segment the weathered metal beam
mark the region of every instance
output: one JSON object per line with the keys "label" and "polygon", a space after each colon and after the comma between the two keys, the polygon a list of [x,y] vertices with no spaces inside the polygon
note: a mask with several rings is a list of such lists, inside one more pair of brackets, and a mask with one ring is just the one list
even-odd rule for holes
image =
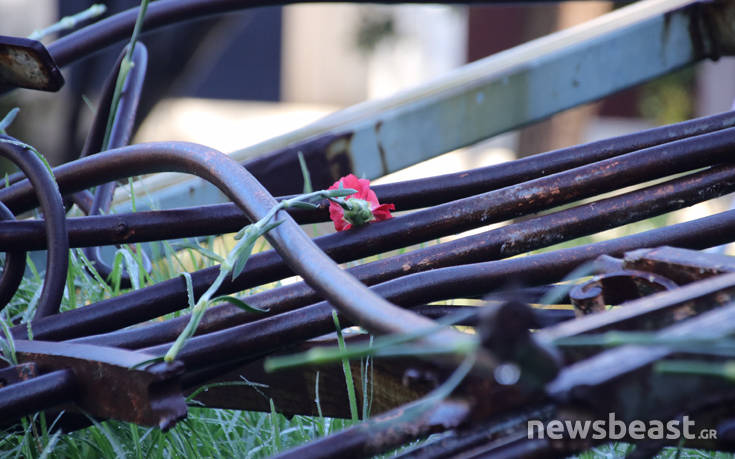
{"label": "weathered metal beam", "polygon": [[[718,307],[728,303],[735,297],[735,273],[727,273],[681,287],[677,289],[659,293],[626,303],[621,307],[601,313],[589,315],[542,330],[537,333],[538,340],[549,344],[560,338],[584,334],[599,333],[615,330],[657,330],[675,322]],[[566,361],[576,360],[589,354],[589,349],[565,348],[563,350]]]}
{"label": "weathered metal beam", "polygon": [[[41,373],[63,371],[72,375],[74,391],[63,391],[69,395],[65,402],[74,402],[78,407],[94,416],[105,418],[113,418],[150,426],[158,426],[165,430],[171,427],[179,420],[186,416],[186,404],[181,392],[179,378],[184,368],[179,362],[144,365],[154,356],[119,349],[81,344],[60,343],[37,341],[15,340],[16,354],[19,362],[35,363]],[[69,384],[65,378],[58,386],[67,388]],[[55,386],[50,386],[48,390],[54,393],[61,390]],[[28,380],[29,387],[38,378]],[[5,389],[12,391],[16,384]],[[44,396],[38,388],[38,397]]]}
{"label": "weathered metal beam", "polygon": [[[585,360],[566,367],[560,372],[558,377],[546,387],[551,397],[563,406],[587,407],[595,414],[615,413],[618,419],[628,422],[634,419],[669,419],[682,413],[690,413],[719,401],[724,402],[735,400],[735,389],[730,381],[723,378],[689,374],[658,373],[653,366],[657,361],[677,355],[677,350],[664,346],[639,346],[629,345],[602,352]],[[731,303],[720,308],[704,313],[661,330],[655,335],[662,338],[688,339],[705,338],[711,339],[729,336],[735,332],[735,304]]]}
{"label": "weathered metal beam", "polygon": [[643,249],[629,252],[625,254],[623,264],[626,269],[635,269],[657,273],[675,281],[680,284],[685,284],[721,274],[735,272],[735,257],[714,253],[700,252],[673,247],[659,247],[654,249]]}

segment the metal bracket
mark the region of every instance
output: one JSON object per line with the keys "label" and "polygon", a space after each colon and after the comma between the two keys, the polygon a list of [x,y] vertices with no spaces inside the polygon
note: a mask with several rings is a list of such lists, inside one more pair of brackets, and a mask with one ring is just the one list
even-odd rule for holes
{"label": "metal bracket", "polygon": [[77,383],[77,397],[75,401],[80,408],[93,416],[103,418],[113,418],[150,426],[156,425],[165,431],[187,414],[185,400],[181,394],[179,376],[184,372],[183,364],[176,362],[168,364],[160,363],[144,366],[145,362],[155,357],[143,353],[93,345],[37,341],[15,340],[15,346],[18,362],[34,362],[41,373],[55,370],[68,369],[73,372]]}
{"label": "metal bracket", "polygon": [[24,38],[0,36],[0,94],[15,87],[19,87],[53,92],[57,91],[64,85],[64,79],[59,69],[43,44],[38,41]]}

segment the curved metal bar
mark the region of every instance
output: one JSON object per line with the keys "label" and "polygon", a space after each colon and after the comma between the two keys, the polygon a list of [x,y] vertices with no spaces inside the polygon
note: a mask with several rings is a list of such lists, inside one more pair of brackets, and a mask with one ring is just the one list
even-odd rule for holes
{"label": "curved metal bar", "polygon": [[[108,148],[112,149],[122,147],[128,144],[132,134],[139,102],[147,69],[148,55],[147,49],[143,43],[137,43],[132,55],[133,66],[127,77],[118,106],[114,122],[110,134]],[[98,215],[109,212],[117,182],[113,181],[97,187],[88,215]],[[96,131],[101,128],[104,133],[109,112],[109,108],[97,113],[87,142],[82,153],[82,158],[102,148],[102,140]],[[110,277],[114,269],[103,260],[100,247],[96,246],[83,249],[85,254],[103,279],[111,282]],[[127,47],[122,52],[117,64],[107,80],[102,99],[104,103],[108,97],[107,93],[113,92],[122,58],[127,51]],[[130,274],[123,270],[120,274],[120,287],[129,289],[132,285]],[[152,267],[149,259],[144,251],[140,253],[146,272],[151,273]]]}
{"label": "curved metal bar", "polygon": [[[162,171],[193,173],[211,182],[239,205],[255,221],[266,215],[277,202],[247,171],[223,153],[196,144],[163,142],[148,144],[143,144],[107,151],[60,166],[54,170],[59,183],[74,183],[76,187],[82,188],[124,177]],[[341,269],[325,255],[285,212],[280,212],[275,217],[285,222],[265,236],[290,267],[355,322],[376,333],[404,333],[432,327],[434,322],[397,307],[370,292],[363,284]],[[428,337],[429,341],[445,341],[444,345],[458,339],[469,339],[453,331],[445,330]],[[21,189],[21,194],[30,192],[30,184],[24,181],[10,187],[7,192],[16,187]],[[179,280],[179,289],[185,286],[183,280]]]}
{"label": "curved metal bar", "polygon": [[[622,195],[516,223],[475,235],[350,268],[350,273],[368,286],[416,273],[469,263],[486,262],[516,255],[589,234],[643,219],[735,190],[735,166],[723,166]],[[148,346],[175,339],[188,322],[188,314],[168,321],[127,330],[120,330],[105,334],[80,338],[74,341],[130,348]],[[281,314],[318,301],[320,297],[304,283],[297,283],[245,297],[245,303],[269,310],[268,315]],[[205,333],[261,319],[265,315],[246,312],[230,305],[220,305],[208,310],[198,328],[199,333]],[[89,321],[79,313],[74,323]],[[43,328],[34,324],[35,333],[44,334]],[[436,283],[431,288],[440,289],[444,283]],[[66,322],[71,319],[58,319]]]}
{"label": "curved metal bar", "polygon": [[[103,84],[97,105],[97,109],[80,154],[80,158],[93,154],[102,150],[109,115],[109,111],[111,106],[120,66],[127,50],[127,47],[120,52],[111,71],[107,76]],[[92,204],[94,200],[94,195],[85,189],[72,194],[72,200],[85,214],[89,215],[92,209]],[[10,180],[11,184],[16,182]]]}
{"label": "curved metal bar", "polygon": [[[0,277],[0,311],[9,303],[21,282],[26,268],[26,252],[21,250],[19,251],[7,251],[3,271]],[[0,202],[0,219],[7,220],[15,220],[14,216],[5,205]]]}
{"label": "curved metal bar", "polygon": [[69,248],[64,206],[57,185],[45,165],[37,155],[21,146],[21,143],[7,136],[0,136],[0,156],[7,158],[15,164],[24,172],[28,179],[21,183],[28,184],[40,203],[41,208],[44,214],[48,251],[46,270],[43,287],[38,303],[35,318],[40,318],[58,312],[65,288],[68,266]]}
{"label": "curved metal bar", "polygon": [[[346,261],[446,235],[470,228],[558,205],[642,180],[646,180],[682,171],[726,158],[734,141],[732,135],[735,129],[725,130],[654,147],[481,195],[477,197],[457,201],[355,230],[318,238],[316,242],[337,261]],[[187,302],[183,281],[174,279],[99,303],[92,307],[85,308],[84,319],[78,315],[74,320],[34,324],[34,330],[46,330],[53,339],[69,338],[107,331],[177,310]],[[248,262],[249,269],[234,282],[226,281],[220,291],[232,293],[291,275],[274,251],[253,256]],[[200,295],[213,281],[219,270],[215,267],[193,273],[192,278],[195,294]],[[0,192],[0,196],[12,191],[16,202],[25,202],[32,199],[27,190],[23,191],[20,183]],[[76,180],[69,180],[59,167],[56,174],[62,188],[91,178],[81,172]],[[82,314],[71,310],[68,314]]]}

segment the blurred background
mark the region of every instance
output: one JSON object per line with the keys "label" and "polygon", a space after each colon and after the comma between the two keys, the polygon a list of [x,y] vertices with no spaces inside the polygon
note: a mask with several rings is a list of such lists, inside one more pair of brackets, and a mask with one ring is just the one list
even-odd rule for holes
{"label": "blurred background", "polygon": [[[539,5],[499,6],[449,6],[321,4],[261,8],[173,26],[142,36],[151,54],[135,142],[158,140],[187,140],[202,143],[224,151],[237,150],[304,125],[334,111],[365,100],[384,97],[429,80],[456,67],[606,13],[615,6],[610,2],[589,1]],[[486,165],[539,152],[727,110],[735,97],[735,59],[723,58],[716,63],[707,62],[607,98],[602,101],[559,114],[549,120],[394,174],[392,179],[431,175]],[[9,132],[35,146],[55,165],[78,157],[102,83],[123,45],[117,45],[62,70],[68,83],[60,93],[51,94],[20,90],[0,98],[0,113],[18,105],[22,112]],[[94,2],[81,0],[0,0],[0,34],[23,36],[88,7]],[[105,2],[108,15],[138,5],[135,0],[114,0]]]}

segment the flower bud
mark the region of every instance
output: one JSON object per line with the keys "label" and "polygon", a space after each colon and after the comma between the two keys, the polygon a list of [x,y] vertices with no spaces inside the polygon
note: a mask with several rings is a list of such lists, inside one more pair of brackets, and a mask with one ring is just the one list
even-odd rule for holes
{"label": "flower bud", "polygon": [[370,203],[362,199],[356,198],[350,198],[346,200],[347,208],[344,212],[344,218],[354,226],[361,226],[375,219],[371,210]]}

